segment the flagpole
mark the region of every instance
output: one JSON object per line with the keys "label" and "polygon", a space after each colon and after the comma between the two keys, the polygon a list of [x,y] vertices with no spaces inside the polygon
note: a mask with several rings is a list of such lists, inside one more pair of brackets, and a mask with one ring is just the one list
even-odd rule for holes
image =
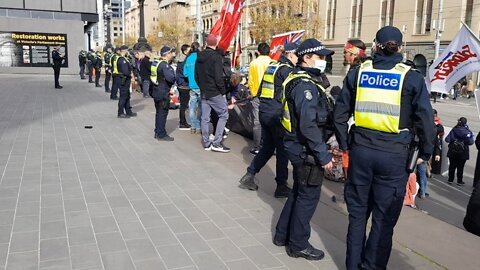
{"label": "flagpole", "polygon": [[221,39],[221,36],[225,20],[226,16],[226,14],[225,14],[227,11],[231,3],[230,0],[225,0],[228,1],[227,7],[226,5],[225,7],[225,11],[224,15],[222,19],[222,22],[219,33],[220,33],[220,36],[219,36]]}

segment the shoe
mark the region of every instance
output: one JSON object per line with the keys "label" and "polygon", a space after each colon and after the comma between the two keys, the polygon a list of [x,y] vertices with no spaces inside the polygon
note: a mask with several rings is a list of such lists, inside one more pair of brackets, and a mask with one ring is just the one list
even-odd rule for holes
{"label": "shoe", "polygon": [[118,100],[118,97],[110,97],[111,100]]}
{"label": "shoe", "polygon": [[145,98],[149,98],[149,96],[147,95],[142,96]]}
{"label": "shoe", "polygon": [[133,112],[129,113],[126,114],[131,117],[136,117],[137,115],[137,113]]}
{"label": "shoe", "polygon": [[179,126],[179,130],[188,130],[192,127],[188,124],[180,124]]}
{"label": "shoe", "polygon": [[308,260],[320,260],[324,258],[324,252],[315,248],[311,246],[301,251],[296,251],[290,248],[286,248],[286,249],[288,256],[296,258],[302,257]]}
{"label": "shoe", "polygon": [[419,194],[416,196],[420,199],[424,199],[425,197],[425,195]]}
{"label": "shoe", "polygon": [[286,246],[286,242],[285,240],[281,240],[275,236],[273,239],[273,244],[280,247],[282,246]]}
{"label": "shoe", "polygon": [[209,142],[208,146],[204,146],[204,150],[207,151],[211,151],[212,147],[212,144],[210,143]]}
{"label": "shoe", "polygon": [[424,193],[425,197],[429,197],[429,193],[425,193],[425,195]]}
{"label": "shoe", "polygon": [[291,192],[291,188],[290,188],[286,185],[277,185],[277,187],[275,191],[274,196],[276,198],[286,198],[288,197],[290,192]]}
{"label": "shoe", "polygon": [[159,137],[157,135],[157,140],[162,141],[174,141],[174,138],[169,136],[170,135],[165,135],[167,136]]}
{"label": "shoe", "polygon": [[120,118],[126,119],[130,118],[130,116],[126,114],[118,114],[117,117]]}
{"label": "shoe", "polygon": [[60,86],[56,86],[55,89],[62,89],[63,87],[59,85]]}
{"label": "shoe", "polygon": [[258,190],[258,185],[254,182],[255,176],[252,174],[247,172],[240,180],[240,184],[239,187],[243,189],[246,189],[254,191]]}
{"label": "shoe", "polygon": [[103,86],[99,84],[100,85],[96,85],[96,87],[103,87]]}
{"label": "shoe", "polygon": [[465,182],[458,182],[457,184],[458,186],[462,186],[465,185]]}
{"label": "shoe", "polygon": [[451,185],[452,185],[453,181],[448,181],[448,184]]}
{"label": "shoe", "polygon": [[259,149],[255,148],[252,148],[250,151],[251,154],[256,155],[259,153]]}
{"label": "shoe", "polygon": [[94,81],[89,81],[89,83],[94,83]]}
{"label": "shoe", "polygon": [[225,133],[224,133],[222,138],[225,139],[229,138],[227,137],[229,136]]}
{"label": "shoe", "polygon": [[81,77],[81,80],[85,80],[86,78],[87,77],[83,77],[82,79]]}
{"label": "shoe", "polygon": [[230,128],[229,130],[226,126],[224,129],[224,132],[227,136],[229,134],[230,130]]}
{"label": "shoe", "polygon": [[230,152],[230,148],[229,148],[225,146],[221,143],[218,145],[213,145],[212,143],[212,149],[210,150],[217,152],[227,153]]}
{"label": "shoe", "polygon": [[105,90],[106,93],[110,93],[112,91],[108,90]]}

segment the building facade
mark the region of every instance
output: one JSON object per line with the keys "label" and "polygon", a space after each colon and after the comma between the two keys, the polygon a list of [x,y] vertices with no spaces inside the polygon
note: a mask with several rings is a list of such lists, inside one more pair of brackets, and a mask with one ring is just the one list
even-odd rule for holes
{"label": "building facade", "polygon": [[[144,5],[144,13],[145,33],[145,37],[148,37],[151,33],[156,33],[156,29],[158,24],[159,10],[159,4],[157,0],[145,0]],[[140,11],[139,7],[138,2],[134,1],[132,5],[126,12],[126,24],[125,22],[126,30],[126,36],[133,37],[137,40],[140,35]]]}
{"label": "building facade", "polygon": [[322,39],[326,45],[337,52],[333,57],[333,73],[339,75],[345,72],[343,65],[343,47],[346,41],[354,38],[363,40],[370,48],[377,30],[386,25],[395,26],[404,32],[404,51],[407,59],[413,60],[422,73],[426,72],[428,65],[435,57],[435,42],[437,31],[441,31],[441,48],[446,47],[454,38],[461,26],[462,21],[466,23],[477,36],[480,34],[480,0],[443,0],[443,18],[441,22],[438,21],[439,7],[439,0],[412,0],[408,1],[392,0],[377,0],[373,1],[355,0],[321,0],[320,5],[320,10],[324,15],[324,29]]}
{"label": "building facade", "polygon": [[97,0],[45,0],[41,1],[31,0],[20,1],[16,0],[1,0],[0,5],[0,73],[52,73],[51,66],[51,52],[55,46],[60,46],[60,51],[67,56],[62,73],[73,74],[78,73],[78,52],[93,44],[87,41],[92,39],[90,30],[98,21]]}
{"label": "building facade", "polygon": [[[110,0],[110,7],[112,12],[110,26],[110,31],[112,44],[115,44],[120,37],[121,40],[122,36],[123,26],[122,18],[123,20],[122,9],[122,0]],[[123,10],[126,12],[130,7],[132,2],[124,0],[125,7],[124,5]]]}

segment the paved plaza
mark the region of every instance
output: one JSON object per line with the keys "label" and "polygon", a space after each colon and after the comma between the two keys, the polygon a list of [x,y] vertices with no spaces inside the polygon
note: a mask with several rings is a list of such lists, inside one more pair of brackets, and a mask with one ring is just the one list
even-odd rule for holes
{"label": "paved plaza", "polygon": [[[53,89],[53,75],[0,75],[0,172],[0,270],[54,269],[111,270],[160,270],[164,269],[201,270],[231,269],[246,270],[262,269],[323,270],[344,269],[345,243],[347,219],[341,184],[326,181],[322,190],[321,201],[313,218],[311,243],[326,252],[324,260],[313,262],[288,257],[283,249],[272,244],[272,233],[285,199],[274,199],[274,162],[270,161],[267,166],[257,177],[260,181],[258,193],[239,189],[237,185],[252,157],[249,151],[249,141],[233,133],[224,143],[233,149],[229,154],[206,152],[201,146],[199,136],[175,129],[178,124],[178,111],[170,111],[167,128],[176,140],[172,143],[153,140],[154,107],[152,99],[145,99],[138,93],[132,93],[133,112],[138,112],[138,118],[120,119],[116,118],[117,102],[110,100],[103,90],[74,76],[61,76],[62,90]],[[461,221],[404,207],[396,232],[389,269],[478,269],[479,238],[461,229]],[[450,205],[461,218],[471,189],[448,186],[440,178],[432,180],[432,194],[441,205]]]}

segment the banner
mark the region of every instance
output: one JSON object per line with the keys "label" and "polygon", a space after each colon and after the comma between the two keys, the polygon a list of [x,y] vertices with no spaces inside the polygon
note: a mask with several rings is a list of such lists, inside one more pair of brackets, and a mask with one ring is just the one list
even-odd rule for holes
{"label": "banner", "polygon": [[470,30],[466,25],[462,25],[460,30],[452,41],[439,57],[436,59],[430,67],[427,76],[427,86],[430,91],[444,93],[448,94],[453,85],[462,78],[469,74],[480,70],[480,41]]}
{"label": "banner", "polygon": [[[51,67],[53,62],[51,54],[55,46],[60,46],[59,52],[67,57],[67,35],[65,34],[42,33],[22,32],[0,32],[0,67]],[[68,67],[68,57],[64,58],[67,59],[63,62],[62,67]]]}
{"label": "banner", "polygon": [[223,49],[227,51],[233,38],[234,37],[246,3],[246,0],[226,0],[226,1],[221,11],[220,17],[213,27],[210,33],[219,37],[220,37],[218,47]]}
{"label": "banner", "polygon": [[279,59],[281,55],[281,51],[280,49],[287,44],[292,43],[297,43],[297,45],[303,36],[305,31],[306,30],[298,30],[300,31],[295,31],[276,35],[272,37],[272,39],[270,47],[270,58],[277,60]]}

